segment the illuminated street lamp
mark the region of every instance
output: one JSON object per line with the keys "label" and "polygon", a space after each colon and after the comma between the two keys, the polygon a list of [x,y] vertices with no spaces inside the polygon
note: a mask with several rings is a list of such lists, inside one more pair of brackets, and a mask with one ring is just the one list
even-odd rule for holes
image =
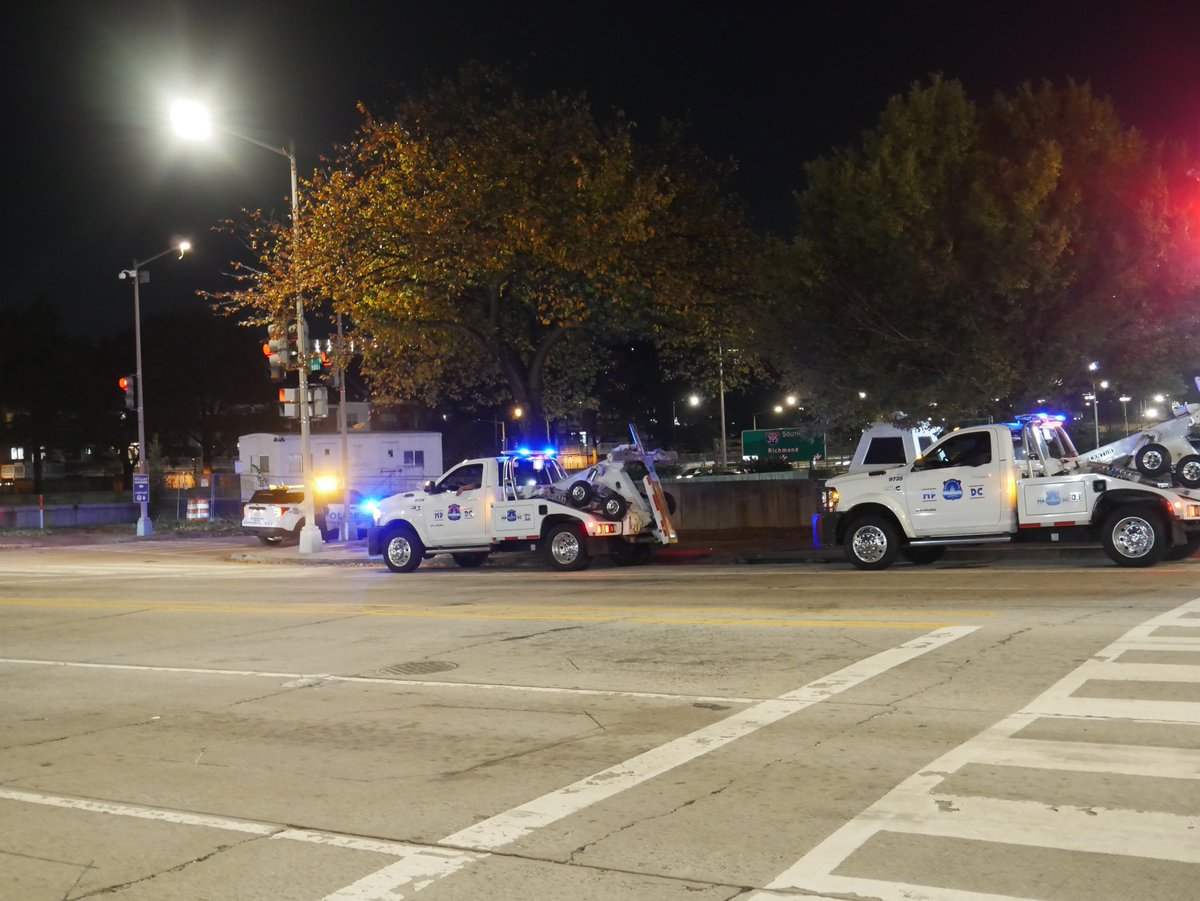
{"label": "illuminated street lamp", "polygon": [[1127,411],[1127,404],[1132,398],[1127,395],[1123,394],[1117,399],[1121,402],[1123,409],[1124,429],[1127,436],[1129,431]]}
{"label": "illuminated street lamp", "polygon": [[[304,524],[299,536],[299,553],[308,554],[320,549],[323,543],[321,532],[316,523],[310,445],[310,408],[308,382],[308,360],[309,348],[304,313],[303,296],[297,292],[296,303],[298,366],[298,392],[301,433],[301,463],[304,498],[302,505]],[[175,131],[183,137],[193,139],[207,139],[215,128],[206,110],[201,104],[181,100],[172,106],[170,116]],[[290,170],[293,241],[298,242],[299,193],[297,165],[293,141],[286,148],[274,145],[221,125],[220,131],[285,157],[288,161]],[[347,479],[347,500],[343,507],[348,516],[349,508]],[[343,468],[349,464],[343,459]]]}
{"label": "illuminated street lamp", "polygon": [[[1092,400],[1094,408],[1095,434],[1095,446],[1100,447],[1099,428],[1099,407],[1098,396],[1096,390],[1096,383],[1093,375],[1092,384]],[[1100,363],[1097,361],[1092,361],[1088,366],[1088,370],[1093,373],[1097,372],[1100,368]],[[1102,387],[1107,387],[1107,382],[1101,382]]]}
{"label": "illuminated street lamp", "polygon": [[[135,327],[136,403],[138,438],[138,473],[143,476],[148,476],[148,467],[144,417],[144,381],[142,367],[140,312],[140,296],[139,285],[144,281],[149,282],[148,274],[142,270],[150,263],[172,252],[178,252],[181,259],[191,247],[190,242],[182,241],[176,245],[146,260],[133,262],[132,268],[120,271],[118,277],[122,279],[131,278],[133,286]],[[148,514],[148,500],[139,500],[140,512],[136,527],[136,537],[150,537],[153,533],[153,526]]]}

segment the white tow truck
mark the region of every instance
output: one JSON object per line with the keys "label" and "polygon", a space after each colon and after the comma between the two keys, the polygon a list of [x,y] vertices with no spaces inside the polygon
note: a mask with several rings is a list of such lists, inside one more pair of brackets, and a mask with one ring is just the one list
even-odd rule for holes
{"label": "white tow truck", "polygon": [[463,461],[420,490],[394,495],[378,502],[368,537],[368,555],[381,555],[392,572],[413,572],[425,557],[449,553],[459,566],[470,568],[482,564],[491,553],[507,551],[541,551],[551,569],[566,571],[584,569],[593,557],[608,554],[616,565],[649,564],[657,547],[678,542],[670,517],[670,501],[664,493],[655,470],[655,461],[669,457],[661,451],[645,451],[632,426],[633,444],[616,448],[606,460],[581,473],[567,476],[551,452],[528,451]]}
{"label": "white tow truck", "polygon": [[900,556],[914,563],[932,563],[951,545],[1032,540],[1100,540],[1109,558],[1121,566],[1149,566],[1163,559],[1180,559],[1200,549],[1200,489],[1175,484],[1168,472],[1157,478],[1116,464],[1089,461],[1077,453],[1059,417],[1030,414],[1015,424],[995,424],[959,429],[942,438],[913,463],[838,476],[826,482],[825,512],[817,516],[815,534],[821,546],[843,545],[847,559],[860,569],[884,569]]}

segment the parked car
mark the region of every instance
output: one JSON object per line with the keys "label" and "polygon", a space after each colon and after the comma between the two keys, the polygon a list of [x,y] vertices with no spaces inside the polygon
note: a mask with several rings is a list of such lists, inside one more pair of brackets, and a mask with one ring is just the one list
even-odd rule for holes
{"label": "parked car", "polygon": [[[350,534],[351,540],[365,538],[368,530],[374,523],[373,514],[377,504],[376,500],[365,496],[354,488],[350,492],[352,530]],[[343,515],[344,501],[339,491],[334,497],[318,498],[324,501],[320,508],[324,523],[323,534],[326,540],[332,540],[340,536]]]}
{"label": "parked car", "polygon": [[[303,486],[285,485],[257,489],[243,507],[242,527],[258,537],[266,545],[297,542],[301,528],[305,525],[303,514],[304,493]],[[317,526],[325,531],[322,512],[316,511]]]}

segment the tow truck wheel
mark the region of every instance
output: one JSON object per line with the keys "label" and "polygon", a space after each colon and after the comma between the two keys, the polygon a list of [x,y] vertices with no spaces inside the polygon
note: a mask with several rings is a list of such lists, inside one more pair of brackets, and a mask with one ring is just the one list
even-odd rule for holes
{"label": "tow truck wheel", "polygon": [[1113,511],[1105,520],[1102,538],[1105,552],[1117,565],[1128,567],[1145,567],[1153,565],[1163,558],[1169,547],[1169,540],[1165,523],[1158,513],[1147,508],[1133,507]]}
{"label": "tow truck wheel", "polygon": [[648,544],[633,544],[620,539],[612,539],[610,546],[610,557],[613,563],[618,566],[635,566],[648,564],[654,557],[655,546]]}
{"label": "tow truck wheel", "polygon": [[1167,448],[1160,444],[1154,443],[1149,443],[1138,449],[1134,456],[1135,467],[1144,475],[1154,477],[1167,473],[1171,467],[1171,461],[1170,454]]}
{"label": "tow truck wheel", "polygon": [[424,554],[424,546],[411,526],[401,525],[388,531],[383,542],[383,555],[385,564],[391,572],[408,573],[413,571],[419,566]]}
{"label": "tow truck wheel", "polygon": [[915,565],[927,565],[936,562],[942,558],[946,551],[946,546],[927,546],[907,547],[900,550],[900,557]]}
{"label": "tow truck wheel", "polygon": [[1200,454],[1190,454],[1180,458],[1175,467],[1175,476],[1180,485],[1186,488],[1193,489],[1200,488]]}
{"label": "tow truck wheel", "polygon": [[591,500],[594,494],[592,486],[587,481],[577,480],[570,485],[567,491],[567,495],[569,500],[572,505],[578,508],[585,507]]}
{"label": "tow truck wheel", "polygon": [[611,495],[605,498],[601,506],[601,512],[604,517],[612,521],[618,521],[622,519],[628,508],[628,504],[621,496]]}
{"label": "tow truck wheel", "polygon": [[899,540],[895,526],[881,515],[867,514],[853,521],[846,532],[845,545],[846,556],[855,567],[866,570],[878,570],[885,569],[893,563],[899,550]]}
{"label": "tow truck wheel", "polygon": [[1185,543],[1173,546],[1164,554],[1164,559],[1170,561],[1177,561],[1187,559],[1195,555],[1200,548],[1200,533],[1193,532],[1186,535]]}
{"label": "tow truck wheel", "polygon": [[474,568],[480,566],[490,556],[486,553],[457,553],[451,555],[456,564],[460,567],[465,568]]}
{"label": "tow truck wheel", "polygon": [[571,524],[564,523],[551,528],[546,537],[544,544],[547,560],[551,568],[560,571],[572,571],[584,569],[590,561],[584,541],[578,528]]}

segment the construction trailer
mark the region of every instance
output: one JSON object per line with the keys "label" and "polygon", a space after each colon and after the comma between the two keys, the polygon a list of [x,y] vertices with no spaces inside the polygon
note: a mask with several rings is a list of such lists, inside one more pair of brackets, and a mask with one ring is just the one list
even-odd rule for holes
{"label": "construction trailer", "polygon": [[[440,432],[351,432],[347,437],[349,464],[348,477],[349,487],[370,498],[379,498],[420,488],[427,480],[435,478],[443,473],[442,436]],[[255,433],[239,437],[236,470],[239,475],[242,502],[247,501],[256,489],[274,485],[302,485],[301,440],[299,435]],[[342,436],[335,434],[322,434],[309,437],[313,479],[333,478],[339,487],[342,468]]]}

